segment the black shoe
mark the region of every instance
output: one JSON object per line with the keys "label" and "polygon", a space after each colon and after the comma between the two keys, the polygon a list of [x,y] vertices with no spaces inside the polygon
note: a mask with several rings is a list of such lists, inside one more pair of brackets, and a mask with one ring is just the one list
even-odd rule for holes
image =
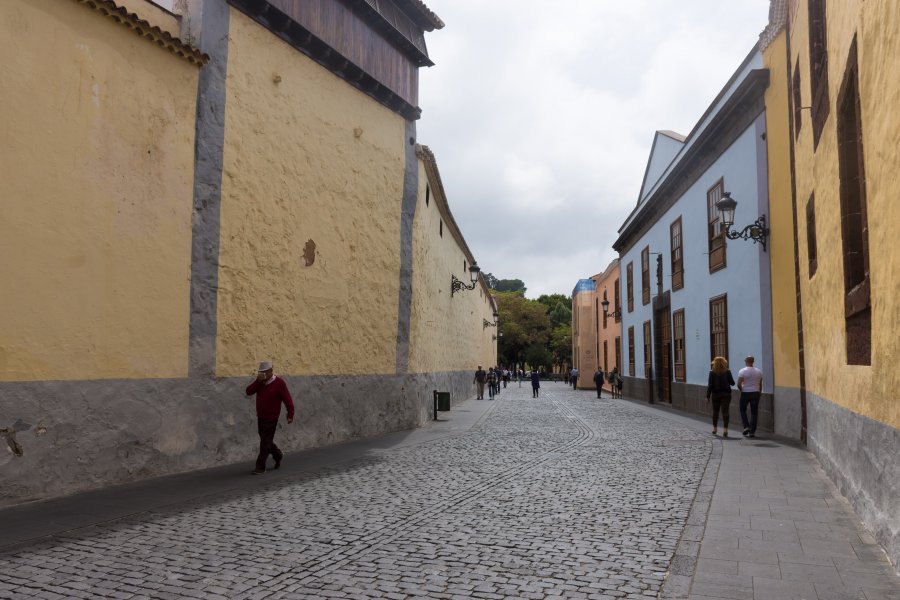
{"label": "black shoe", "polygon": [[748,437],[750,435],[750,431],[749,428],[745,428],[742,433],[742,434],[744,437]]}
{"label": "black shoe", "polygon": [[264,474],[267,471],[264,469],[254,469],[251,473],[254,475]]}
{"label": "black shoe", "polygon": [[280,468],[283,457],[282,458],[276,459],[274,465],[274,470],[276,470]]}
{"label": "black shoe", "polygon": [[750,433],[748,437],[751,438],[755,438],[755,433]]}

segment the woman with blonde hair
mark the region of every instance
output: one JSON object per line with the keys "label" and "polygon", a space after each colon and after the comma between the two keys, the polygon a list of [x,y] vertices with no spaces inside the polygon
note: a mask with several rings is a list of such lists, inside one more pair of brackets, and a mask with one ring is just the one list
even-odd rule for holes
{"label": "woman with blonde hair", "polygon": [[712,411],[713,435],[717,434],[718,417],[721,410],[723,425],[723,437],[728,438],[729,409],[731,398],[731,388],[735,383],[732,374],[728,368],[728,361],[723,357],[719,356],[714,358],[711,364],[706,394],[707,404],[712,400],[713,413]]}

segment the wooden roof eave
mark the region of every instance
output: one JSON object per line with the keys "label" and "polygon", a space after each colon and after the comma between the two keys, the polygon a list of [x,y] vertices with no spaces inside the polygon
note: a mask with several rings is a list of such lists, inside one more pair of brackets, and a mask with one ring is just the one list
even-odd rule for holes
{"label": "wooden roof eave", "polygon": [[645,230],[651,225],[680,198],[678,191],[688,183],[699,163],[698,158],[704,155],[715,141],[721,132],[751,109],[762,96],[769,83],[769,69],[754,69],[746,77],[705,129],[696,133],[696,139],[686,151],[684,155],[678,158],[678,163],[646,200],[632,210],[612,247],[621,254],[628,250]]}

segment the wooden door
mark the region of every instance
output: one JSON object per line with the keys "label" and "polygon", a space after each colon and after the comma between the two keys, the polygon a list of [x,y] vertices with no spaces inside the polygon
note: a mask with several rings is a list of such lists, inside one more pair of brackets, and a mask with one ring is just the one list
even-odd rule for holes
{"label": "wooden door", "polygon": [[660,311],[660,331],[661,351],[660,378],[661,382],[660,389],[660,400],[664,402],[671,403],[672,359],[671,352],[671,344],[672,340],[671,329],[671,312],[670,307]]}

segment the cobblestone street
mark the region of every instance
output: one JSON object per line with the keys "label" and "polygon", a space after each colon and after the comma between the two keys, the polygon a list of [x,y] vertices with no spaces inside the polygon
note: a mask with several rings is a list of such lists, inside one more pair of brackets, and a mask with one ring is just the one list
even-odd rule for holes
{"label": "cobblestone street", "polygon": [[[0,598],[531,598],[642,599],[655,598],[842,599],[869,600],[898,598],[897,580],[875,541],[855,525],[852,513],[806,452],[771,443],[713,439],[698,422],[626,401],[597,400],[593,391],[575,392],[559,383],[545,383],[539,399],[532,399],[530,386],[512,384],[496,400],[470,401],[454,408],[449,417],[473,414],[471,425],[444,436],[370,452],[353,459],[284,476],[271,473],[251,479],[249,460],[241,488],[82,527],[9,548],[0,555]],[[304,453],[285,461],[303,461]]]}
{"label": "cobblestone street", "polygon": [[258,489],[185,506],[75,531],[48,542],[20,549],[0,560],[1,597],[226,598],[410,597],[553,598],[655,598],[680,535],[710,452],[711,443],[699,433],[649,418],[633,407],[547,383],[540,399],[532,399],[529,387],[505,389],[484,416],[468,433],[349,462],[307,476],[270,483],[260,476]]}

